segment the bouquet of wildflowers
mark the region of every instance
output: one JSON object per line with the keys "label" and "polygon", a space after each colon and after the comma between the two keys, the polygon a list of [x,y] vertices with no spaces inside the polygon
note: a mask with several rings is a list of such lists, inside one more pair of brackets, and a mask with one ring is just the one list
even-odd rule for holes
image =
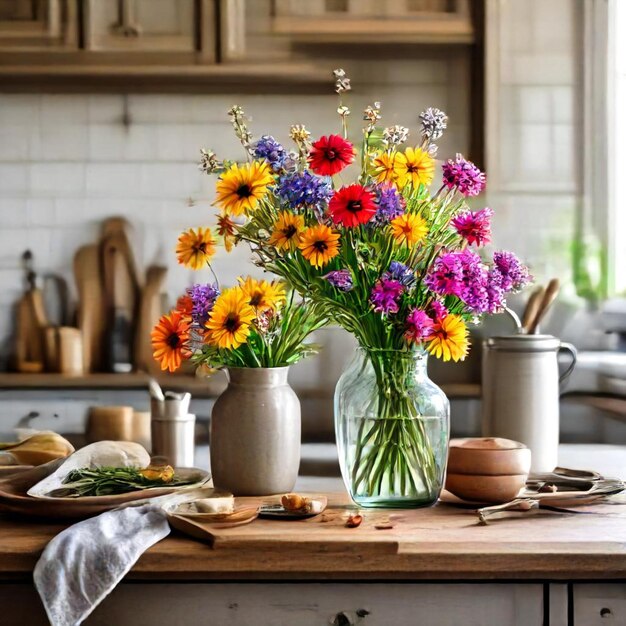
{"label": "bouquet of wildflowers", "polygon": [[[482,193],[486,177],[474,164],[459,155],[441,164],[442,184],[431,190],[437,166],[437,141],[447,127],[447,116],[433,107],[420,114],[420,130],[415,139],[404,126],[381,127],[381,104],[376,102],[364,110],[364,126],[358,146],[348,139],[347,121],[350,111],[343,100],[351,85],[343,70],[335,70],[341,131],[314,139],[302,124],[290,127],[291,151],[266,134],[254,141],[242,109],[234,106],[229,113],[236,133],[245,150],[246,160],[241,163],[221,162],[213,152],[202,150],[201,170],[218,175],[216,203],[221,209],[217,224],[227,246],[247,241],[257,265],[281,277],[307,300],[318,304],[330,319],[354,335],[374,367],[378,388],[378,423],[361,435],[352,472],[353,492],[367,484],[370,490],[383,483],[377,473],[388,471],[387,484],[395,484],[398,472],[409,471],[409,482],[431,489],[435,471],[432,450],[413,403],[402,388],[405,377],[403,354],[419,349],[445,361],[465,359],[469,346],[467,325],[483,314],[502,312],[506,305],[506,295],[523,287],[530,279],[527,268],[509,251],[482,257],[478,250],[490,241],[491,208],[471,212],[465,200]],[[405,429],[396,428],[391,421],[399,419],[411,420]],[[417,473],[410,467],[416,459],[420,467]]]}
{"label": "bouquet of wildflowers", "polygon": [[[308,335],[327,323],[327,319],[318,305],[304,303],[296,298],[293,289],[287,294],[283,283],[276,281],[257,280],[251,277],[241,277],[237,286],[221,290],[217,282],[193,285],[179,298],[175,309],[161,318],[152,332],[153,355],[160,363],[163,370],[176,371],[186,358],[209,368],[234,367],[267,368],[288,366],[315,352],[317,347],[305,341]],[[179,260],[188,253],[187,242],[211,238],[210,232],[200,228],[198,232],[191,230],[181,235],[178,248]],[[214,252],[205,246],[204,251],[191,252],[199,264]]]}

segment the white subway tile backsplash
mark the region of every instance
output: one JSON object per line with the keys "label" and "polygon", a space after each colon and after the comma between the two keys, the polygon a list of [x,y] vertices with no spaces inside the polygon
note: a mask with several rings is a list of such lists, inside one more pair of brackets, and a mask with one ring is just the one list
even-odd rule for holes
{"label": "white subway tile backsplash", "polygon": [[55,128],[59,126],[69,125],[76,126],[85,125],[88,121],[88,100],[87,96],[81,95],[77,96],[73,95],[59,94],[44,94],[41,97],[40,119],[42,128]]}
{"label": "white subway tile backsplash", "polygon": [[28,198],[26,201],[26,214],[28,226],[41,227],[56,226],[57,222],[55,201],[51,198]]}
{"label": "white subway tile backsplash", "polygon": [[29,156],[30,130],[30,126],[13,125],[15,126],[0,126],[0,162],[5,161],[9,162],[18,161],[27,161]]}
{"label": "white subway tile backsplash", "polygon": [[138,175],[141,166],[130,163],[89,163],[85,166],[86,176],[85,186],[87,195],[118,197],[130,197],[139,195],[140,184]]}
{"label": "white subway tile backsplash", "polygon": [[26,192],[28,189],[28,182],[29,178],[28,165],[24,164],[6,163],[0,163],[0,189],[2,193],[21,192]]}
{"label": "white subway tile backsplash", "polygon": [[30,145],[30,157],[32,161],[64,161],[81,162],[85,161],[89,154],[89,133],[86,125],[73,125],[67,124],[52,126],[42,126],[39,131],[32,133]]}
{"label": "white subway tile backsplash", "polygon": [[88,118],[89,125],[108,124],[121,124],[124,112],[124,103],[128,96],[122,95],[113,95],[93,94],[85,96],[87,98]]}
{"label": "white subway tile backsplash", "polygon": [[15,197],[5,194],[0,199],[0,225],[2,229],[13,227],[21,227],[25,226],[27,221],[26,198],[22,197]]}
{"label": "white subway tile backsplash", "polygon": [[39,122],[40,100],[41,96],[32,94],[2,94],[0,102],[0,127],[7,129],[16,126],[38,126]]}

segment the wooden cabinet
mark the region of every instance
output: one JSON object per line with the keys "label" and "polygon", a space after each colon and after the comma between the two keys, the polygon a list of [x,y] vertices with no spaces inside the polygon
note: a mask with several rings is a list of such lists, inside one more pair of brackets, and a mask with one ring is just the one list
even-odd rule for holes
{"label": "wooden cabinet", "polygon": [[473,43],[475,38],[471,16],[469,0],[388,0],[384,3],[377,0],[309,0],[305,2],[298,0],[276,0],[273,27],[275,32],[285,34],[307,42],[358,43],[365,41],[369,43]]}
{"label": "wooden cabinet", "polygon": [[[233,85],[243,85],[242,91],[249,91],[256,86],[305,85],[327,89],[331,83],[328,72],[315,69],[312,63],[303,62],[295,63],[289,56],[277,61],[270,55],[266,57],[254,51],[246,56],[246,13],[257,10],[247,6],[245,0],[0,0],[0,91],[177,91],[233,90]],[[269,4],[263,8],[269,18]]]}

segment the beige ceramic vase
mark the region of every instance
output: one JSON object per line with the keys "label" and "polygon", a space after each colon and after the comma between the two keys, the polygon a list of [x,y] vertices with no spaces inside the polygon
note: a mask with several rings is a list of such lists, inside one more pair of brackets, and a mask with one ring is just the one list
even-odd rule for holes
{"label": "beige ceramic vase", "polygon": [[298,474],[300,459],[301,421],[300,403],[297,396],[287,382],[289,367],[274,368],[229,368],[228,373],[229,385],[216,401],[212,410],[210,451],[211,455],[211,470],[215,486],[230,491],[236,496],[258,496],[290,492],[293,488]]}

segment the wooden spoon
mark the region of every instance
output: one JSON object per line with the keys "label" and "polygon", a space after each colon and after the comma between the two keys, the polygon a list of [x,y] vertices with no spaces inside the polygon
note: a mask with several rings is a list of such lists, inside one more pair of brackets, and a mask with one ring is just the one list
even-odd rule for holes
{"label": "wooden spoon", "polygon": [[531,294],[528,300],[523,314],[522,325],[523,332],[530,333],[529,329],[534,321],[538,312],[541,301],[542,302],[545,290],[542,286],[538,286]]}
{"label": "wooden spoon", "polygon": [[528,334],[537,334],[539,324],[544,317],[558,295],[560,288],[560,282],[558,278],[554,278],[549,281],[535,317],[528,329]]}

